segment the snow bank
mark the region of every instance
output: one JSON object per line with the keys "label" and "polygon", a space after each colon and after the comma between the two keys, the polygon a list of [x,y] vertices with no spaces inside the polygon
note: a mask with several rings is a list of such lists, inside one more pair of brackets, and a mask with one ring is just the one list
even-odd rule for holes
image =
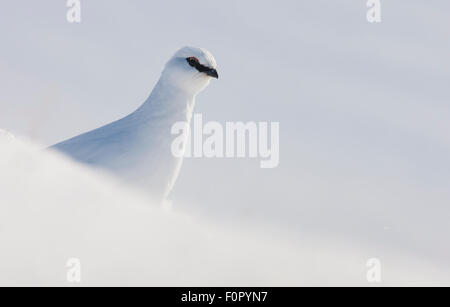
{"label": "snow bank", "polygon": [[[237,225],[235,230],[222,229],[210,221],[176,212],[165,210],[155,205],[147,198],[131,188],[125,187],[113,179],[78,165],[55,153],[43,151],[36,145],[15,139],[3,131],[0,139],[0,285],[77,285],[69,283],[66,276],[69,269],[66,265],[69,258],[78,258],[81,264],[81,285],[182,285],[186,286],[231,285],[320,285],[345,284],[369,285],[366,279],[366,262],[370,256],[337,238],[291,237],[260,225]],[[393,253],[382,266],[382,280],[384,284],[449,284],[449,274],[422,261]]]}

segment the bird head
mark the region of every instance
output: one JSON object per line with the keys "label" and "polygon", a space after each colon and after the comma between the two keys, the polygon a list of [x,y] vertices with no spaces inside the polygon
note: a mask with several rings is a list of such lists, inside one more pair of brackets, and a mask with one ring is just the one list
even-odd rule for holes
{"label": "bird head", "polygon": [[205,88],[209,83],[212,78],[218,78],[218,74],[216,69],[217,65],[215,60],[211,53],[205,49],[192,47],[183,47],[175,53],[173,57],[168,61],[162,73],[162,77],[178,87],[190,93],[196,94]]}

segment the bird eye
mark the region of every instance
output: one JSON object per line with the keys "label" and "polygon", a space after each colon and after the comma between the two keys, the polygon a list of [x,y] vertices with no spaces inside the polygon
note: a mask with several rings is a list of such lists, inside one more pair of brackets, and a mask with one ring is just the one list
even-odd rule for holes
{"label": "bird eye", "polygon": [[195,57],[190,57],[186,58],[186,59],[190,66],[195,66],[198,62],[199,64],[199,60]]}

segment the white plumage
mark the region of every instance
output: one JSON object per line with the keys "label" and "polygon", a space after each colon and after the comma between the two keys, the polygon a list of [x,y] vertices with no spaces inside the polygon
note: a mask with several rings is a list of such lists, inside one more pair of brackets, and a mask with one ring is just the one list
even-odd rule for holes
{"label": "white plumage", "polygon": [[207,86],[213,77],[217,78],[216,63],[212,55],[205,49],[190,47],[183,47],[167,62],[159,80],[148,98],[136,111],[125,117],[109,124],[59,143],[51,147],[68,155],[77,161],[112,172],[131,183],[140,185],[149,192],[158,200],[163,200],[171,190],[180,170],[182,158],[174,156],[171,151],[171,144],[174,137],[171,133],[171,128],[174,123],[184,121],[189,126],[195,102],[195,96]]}

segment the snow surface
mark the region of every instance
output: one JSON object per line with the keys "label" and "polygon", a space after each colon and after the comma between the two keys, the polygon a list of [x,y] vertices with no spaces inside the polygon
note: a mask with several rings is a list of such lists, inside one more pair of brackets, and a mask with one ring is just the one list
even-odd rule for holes
{"label": "snow surface", "polygon": [[[368,285],[366,278],[366,266],[367,256],[361,248],[329,235],[318,237],[307,235],[293,236],[263,225],[245,225],[237,223],[233,229],[228,229],[201,216],[162,209],[132,188],[123,186],[113,179],[76,164],[56,153],[41,150],[39,146],[0,133],[0,285],[77,285],[68,283],[66,279],[67,270],[66,263],[69,258],[78,258],[81,262],[81,285],[253,285]],[[383,284],[450,284],[448,272],[426,261],[389,251],[383,259]]]}

